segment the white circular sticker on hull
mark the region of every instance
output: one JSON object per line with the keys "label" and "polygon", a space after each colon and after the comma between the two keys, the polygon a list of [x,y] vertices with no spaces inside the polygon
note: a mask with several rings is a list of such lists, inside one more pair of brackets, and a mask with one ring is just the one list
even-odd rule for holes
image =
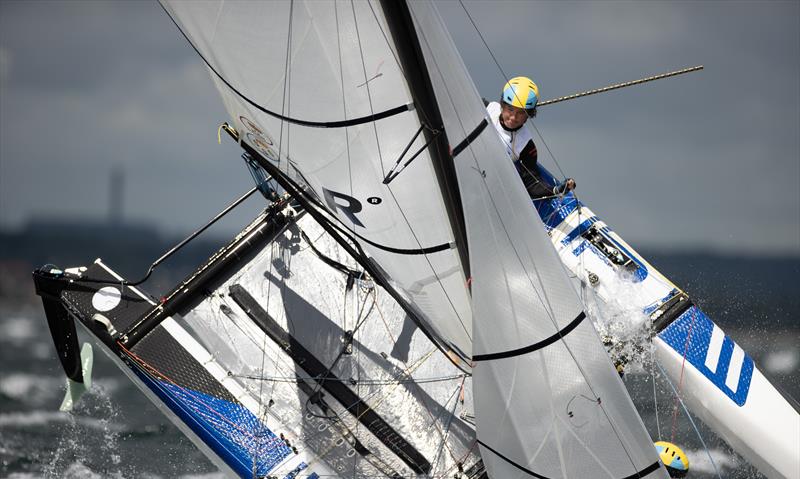
{"label": "white circular sticker on hull", "polygon": [[95,309],[101,312],[106,312],[115,308],[121,302],[121,292],[116,287],[108,286],[102,288],[95,293],[92,299],[92,304]]}

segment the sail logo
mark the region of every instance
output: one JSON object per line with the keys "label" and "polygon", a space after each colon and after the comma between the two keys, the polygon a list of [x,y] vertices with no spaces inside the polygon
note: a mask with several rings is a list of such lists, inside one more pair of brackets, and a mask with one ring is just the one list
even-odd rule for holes
{"label": "sail logo", "polygon": [[753,360],[699,309],[693,306],[660,333],[659,337],[681,356],[685,355],[686,361],[693,366],[715,386],[739,406],[743,406],[747,399],[754,368]]}
{"label": "sail logo", "polygon": [[[341,211],[347,218],[351,222],[355,225],[364,228],[364,224],[356,217],[356,213],[362,212],[363,207],[362,202],[351,196],[322,187],[323,196],[329,209],[334,212],[337,210]],[[378,197],[369,197],[366,201],[371,205],[378,205],[382,203],[382,199]]]}
{"label": "sail logo", "polygon": [[240,115],[239,118],[241,122],[245,127],[249,131],[245,132],[248,142],[267,158],[269,160],[275,163],[279,162],[278,154],[274,148],[274,141],[269,135],[256,125],[256,123],[246,117]]}

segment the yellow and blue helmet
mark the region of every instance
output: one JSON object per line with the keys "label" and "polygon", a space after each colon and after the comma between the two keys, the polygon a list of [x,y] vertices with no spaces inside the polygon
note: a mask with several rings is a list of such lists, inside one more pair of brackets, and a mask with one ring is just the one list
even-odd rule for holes
{"label": "yellow and blue helmet", "polygon": [[670,477],[679,478],[685,477],[689,469],[689,462],[687,457],[681,449],[672,443],[664,441],[655,442],[655,446],[661,460],[666,467]]}
{"label": "yellow and blue helmet", "polygon": [[505,85],[501,98],[503,102],[518,108],[522,108],[526,110],[534,110],[538,101],[539,93],[538,86],[529,78],[521,76],[510,79]]}

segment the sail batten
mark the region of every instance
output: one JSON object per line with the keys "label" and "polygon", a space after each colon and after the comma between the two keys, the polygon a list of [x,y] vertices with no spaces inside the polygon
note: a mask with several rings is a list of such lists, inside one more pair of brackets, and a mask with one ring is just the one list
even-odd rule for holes
{"label": "sail batten", "polygon": [[553,335],[546,338],[545,339],[524,347],[512,350],[492,353],[477,354],[472,357],[474,362],[487,361],[499,359],[503,359],[530,353],[554,343],[561,339],[575,329],[586,317],[585,313],[581,312],[576,318],[562,329],[558,331]]}

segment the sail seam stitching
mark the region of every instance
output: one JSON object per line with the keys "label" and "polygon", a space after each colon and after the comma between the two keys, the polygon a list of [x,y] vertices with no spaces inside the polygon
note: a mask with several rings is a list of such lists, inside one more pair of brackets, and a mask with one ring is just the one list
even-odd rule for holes
{"label": "sail seam stitching", "polygon": [[522,348],[501,352],[476,355],[471,359],[474,361],[484,361],[502,359],[523,355],[543,348],[561,339],[572,331],[586,318],[586,314],[582,311],[579,315],[566,326],[554,334],[543,340]]}

